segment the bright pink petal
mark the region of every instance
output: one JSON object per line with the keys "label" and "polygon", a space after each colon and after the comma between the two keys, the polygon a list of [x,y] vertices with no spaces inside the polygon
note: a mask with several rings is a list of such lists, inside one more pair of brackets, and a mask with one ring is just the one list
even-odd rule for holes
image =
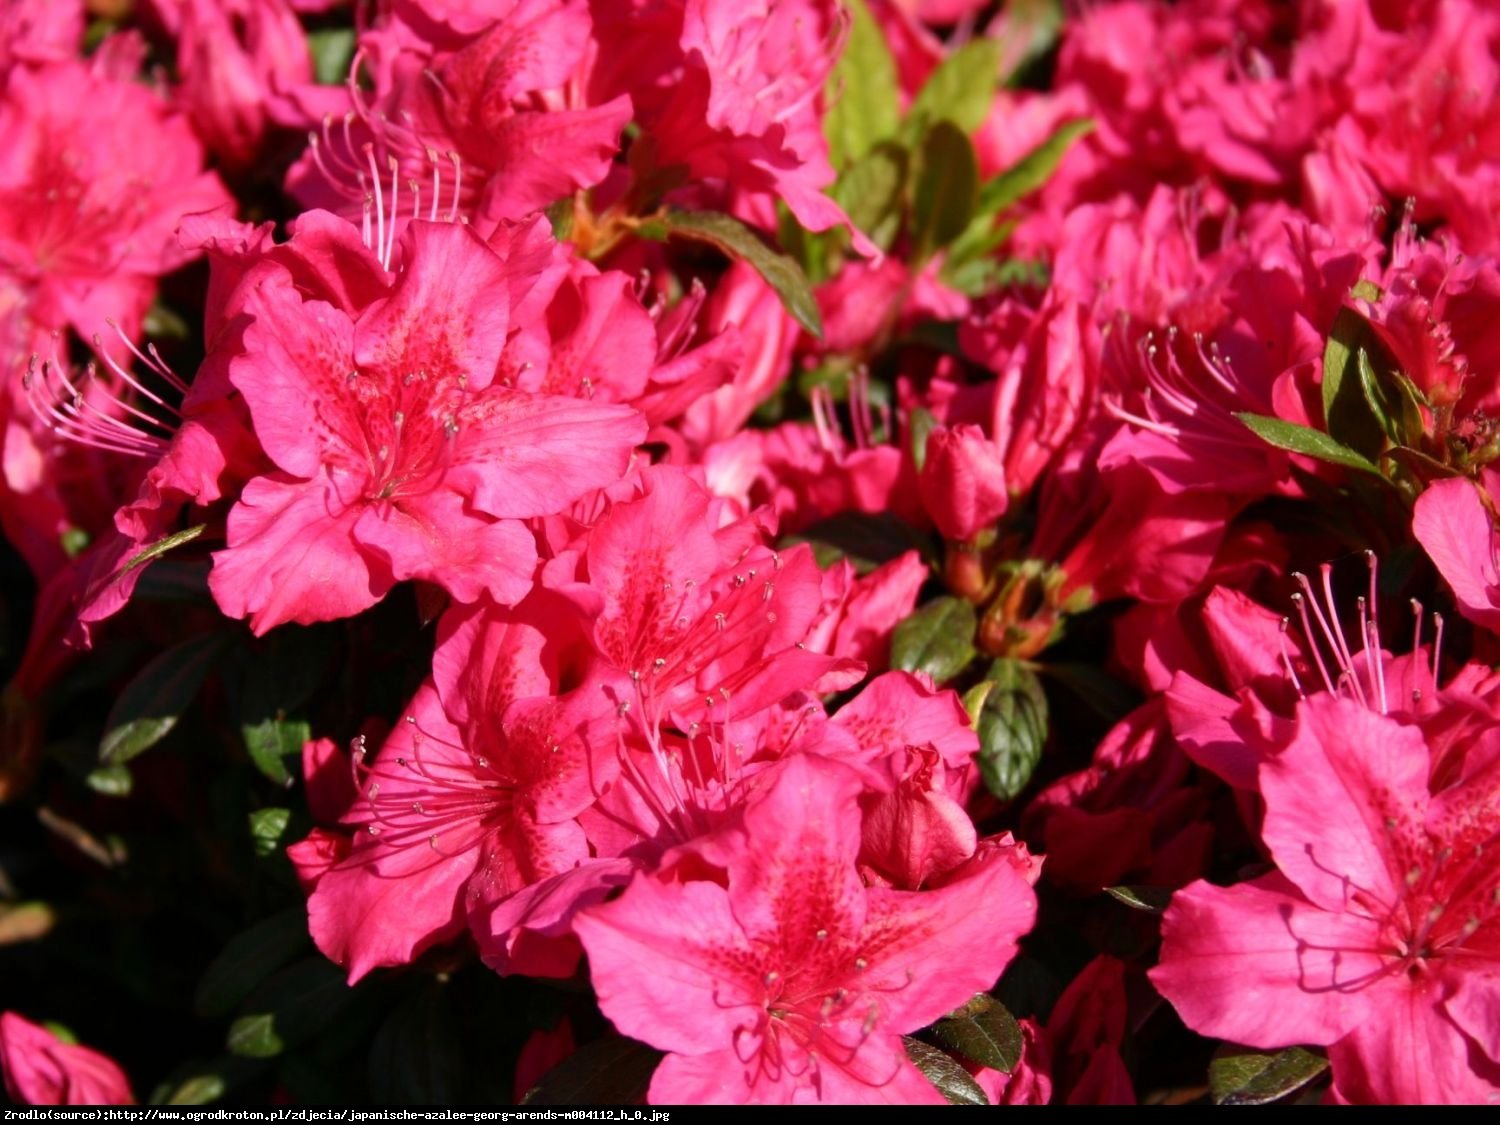
{"label": "bright pink petal", "polygon": [[395,580],[422,579],[440,586],[460,603],[473,603],[486,593],[498,604],[509,605],[521,600],[530,590],[537,557],[534,537],[523,524],[512,520],[495,520],[465,511],[461,496],[443,489],[405,499],[398,505],[366,505],[354,526],[353,539],[362,547],[381,558]]}
{"label": "bright pink petal", "polygon": [[[1351,896],[1366,891],[1382,902],[1398,901],[1405,870],[1391,870],[1396,852],[1393,842],[1402,833],[1420,832],[1426,811],[1429,753],[1420,730],[1376,714],[1352,701],[1320,695],[1298,704],[1296,735],[1282,751],[1262,764],[1258,780],[1268,808],[1261,834],[1282,872],[1325,910],[1350,910]],[[1415,855],[1431,849],[1419,845]]]}
{"label": "bright pink petal", "polygon": [[1495,531],[1478,487],[1464,478],[1436,481],[1418,498],[1413,517],[1412,531],[1451,588],[1463,616],[1487,629],[1500,631],[1500,565],[1497,561]]}
{"label": "bright pink petal", "polygon": [[1375,952],[1381,923],[1354,914],[1327,912],[1307,901],[1285,877],[1275,874],[1224,889],[1199,881],[1176,893],[1163,919],[1160,964],[1149,973],[1153,984],[1174,1006],[1185,1023],[1200,1034],[1262,1048],[1331,1044],[1372,1014],[1372,994],[1366,987],[1381,977],[1384,960]]}
{"label": "bright pink petal", "polygon": [[385,565],[360,553],[351,537],[362,508],[347,506],[348,481],[321,474],[311,481],[297,481],[282,475],[256,478],[247,485],[228,518],[228,548],[215,554],[209,585],[221,609],[230,617],[249,617],[257,636],[288,620],[304,624],[352,616],[374,605],[395,582]]}
{"label": "bright pink petal", "polygon": [[1341,1096],[1353,1104],[1448,1105],[1452,1104],[1493,1105],[1500,1100],[1500,1066],[1449,1020],[1435,1002],[1431,981],[1412,987],[1398,977],[1374,999],[1379,1016],[1355,1024],[1348,1035],[1328,1048],[1336,1089]]}

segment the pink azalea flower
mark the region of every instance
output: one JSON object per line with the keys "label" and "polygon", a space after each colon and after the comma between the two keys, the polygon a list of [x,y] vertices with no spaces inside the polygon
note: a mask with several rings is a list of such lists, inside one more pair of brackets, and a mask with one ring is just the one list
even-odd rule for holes
{"label": "pink azalea flower", "polygon": [[3,0],[0,4],[0,76],[16,63],[34,63],[67,59],[76,55],[84,33],[84,5],[81,0],[56,0],[39,4],[32,0]]}
{"label": "pink azalea flower", "polygon": [[181,82],[180,94],[197,133],[207,146],[231,168],[245,169],[258,157],[268,126],[268,102],[276,91],[312,83],[312,67],[306,36],[288,0],[184,0],[178,18],[177,64]]}
{"label": "pink azalea flower", "polygon": [[516,268],[462,225],[412,223],[402,243],[405,269],[391,276],[371,254],[333,248],[361,288],[345,306],[303,298],[287,274],[262,278],[246,305],[255,320],[245,332],[245,353],[230,364],[230,378],[246,398],[259,439],[279,471],[252,479],[228,518],[228,549],[217,554],[210,585],[226,614],[249,618],[258,634],[284,621],[312,622],[351,615],[377,602],[396,581],[418,578],[434,582],[465,603],[487,593],[503,604],[516,603],[529,590],[536,557],[533,536],[517,520],[557,512],[587,491],[621,475],[645,424],[632,409],[571,398],[529,394],[494,381],[512,310]]}
{"label": "pink azalea flower", "polygon": [[[620,133],[632,114],[629,98],[615,97],[584,105],[575,78],[589,47],[590,20],[584,0],[512,0],[475,9],[456,5],[451,25],[414,5],[400,5],[394,18],[379,23],[361,38],[361,51],[351,72],[343,121],[326,115],[308,151],[288,174],[288,189],[308,206],[325,206],[357,221],[371,192],[377,215],[390,206],[398,230],[409,216],[469,218],[486,234],[500,221],[518,219],[604,179],[616,155]],[[358,85],[362,62],[372,74],[375,89],[368,94]],[[308,114],[314,122],[326,112],[319,108]]]}
{"label": "pink azalea flower", "polygon": [[922,1027],[993,983],[1033,920],[1036,901],[1028,885],[1008,863],[996,861],[937,891],[914,892],[863,887],[854,864],[859,845],[858,776],[842,767],[804,755],[787,760],[734,827],[696,846],[700,862],[723,868],[724,876],[676,881],[640,874],[617,901],[588,910],[574,923],[588,955],[600,1007],[621,1031],[670,1052],[652,1078],[650,1097],[656,1103],[938,1103],[942,1098],[907,1059],[898,1035]]}
{"label": "pink azalea flower", "polygon": [[[585,682],[566,692],[559,690],[574,658],[565,655],[567,607],[557,596],[542,591],[511,611],[477,606],[449,612],[442,624],[432,680],[422,688],[373,761],[365,762],[364,739],[356,740],[361,794],[342,819],[354,831],[349,849],[318,873],[308,902],[311,931],[320,948],[357,980],[376,967],[407,963],[423,950],[464,933],[471,909],[486,957],[493,942],[500,965],[506,932],[487,929],[494,906],[525,888],[567,872],[591,857],[577,818],[610,783],[614,771],[612,739],[589,728],[614,716],[597,683]],[[321,867],[319,843],[302,848],[299,866],[308,871]],[[577,946],[551,954],[551,963],[567,963],[549,976],[568,974]],[[545,966],[520,963],[519,968],[537,973]]]}
{"label": "pink azalea flower", "polygon": [[1479,483],[1460,478],[1437,481],[1418,498],[1413,517],[1413,534],[1426,551],[1453,592],[1460,612],[1469,620],[1492,631],[1500,632],[1500,563],[1497,559],[1497,546],[1500,542],[1495,530],[1495,504],[1500,498],[1500,473],[1486,469]]}
{"label": "pink azalea flower", "polygon": [[117,1063],[99,1052],[63,1038],[14,1012],[0,1013],[0,1066],[8,1096],[19,1104],[42,1106],[79,1105],[132,1105],[137,1104],[127,1078]]}
{"label": "pink azalea flower", "polygon": [[1293,740],[1259,767],[1259,787],[1267,805],[1262,834],[1279,871],[1227,889],[1199,882],[1178,893],[1164,918],[1162,956],[1151,978],[1189,1026],[1205,1034],[1267,1049],[1305,1043],[1328,1047],[1337,1093],[1348,1101],[1416,1103],[1488,1102],[1500,1092],[1500,1049],[1495,1020],[1500,909],[1494,897],[1495,865],[1491,852],[1499,791],[1494,754],[1482,755],[1448,783],[1435,776],[1436,760],[1421,731],[1347,700],[1317,695],[1298,705]]}

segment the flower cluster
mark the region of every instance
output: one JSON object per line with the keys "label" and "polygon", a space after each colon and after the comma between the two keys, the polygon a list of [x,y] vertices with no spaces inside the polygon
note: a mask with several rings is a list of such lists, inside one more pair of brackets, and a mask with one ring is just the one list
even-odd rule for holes
{"label": "flower cluster", "polygon": [[[0,1068],[12,1099],[45,1105],[153,1100],[781,1103],[1478,1102],[1500,1098],[1500,13],[1479,0],[1127,0],[1083,6],[964,0],[383,0],[348,11],[335,0],[0,0],[0,525],[4,538],[0,801],[22,844],[0,852],[0,976],[34,979],[0,1015]],[[117,933],[94,992],[55,984],[88,927]],[[115,1032],[132,1006],[179,1028],[148,1043]],[[128,1064],[77,1043],[63,1018]]]}

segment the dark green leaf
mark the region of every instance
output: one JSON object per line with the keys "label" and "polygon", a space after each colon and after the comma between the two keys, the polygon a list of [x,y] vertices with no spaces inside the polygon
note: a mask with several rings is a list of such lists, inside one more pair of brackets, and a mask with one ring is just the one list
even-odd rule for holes
{"label": "dark green leaf", "polygon": [[1079,662],[1050,662],[1041,667],[1042,674],[1065,689],[1081,703],[1104,721],[1113,724],[1121,719],[1141,702],[1140,694],[1130,686],[1114,678],[1095,664]]}
{"label": "dark green leaf", "polygon": [[255,988],[244,1004],[245,1013],[231,1025],[226,1046],[233,1055],[258,1058],[270,1057],[307,1041],[335,1020],[356,993],[345,982],[343,971],[318,955],[298,962],[279,971]]}
{"label": "dark green leaf", "polygon": [[909,163],[907,151],[892,143],[884,143],[874,148],[847,169],[827,193],[842,207],[852,223],[883,249],[889,250],[901,227],[903,194]]}
{"label": "dark green leaf", "polygon": [[152,659],[125,688],[110,710],[99,749],[99,758],[103,765],[118,765],[133,758],[157,743],[173,729],[182,713],[192,701],[225,644],[227,635],[222,633],[196,637],[178,644]]}
{"label": "dark green leaf", "polygon": [[830,161],[836,169],[843,169],[895,134],[900,122],[899,84],[895,62],[883,32],[863,0],[848,0],[847,6],[852,19],[844,51],[829,77],[825,100],[829,107],[824,119],[824,132],[828,142]]}
{"label": "dark green leaf", "polygon": [[892,637],[891,664],[894,669],[926,672],[940,685],[961,673],[976,654],[973,642],[977,621],[974,605],[964,599],[946,596],[927,603],[897,626]]}
{"label": "dark green leaf", "polygon": [[326,628],[283,627],[252,647],[243,686],[240,709],[240,731],[252,761],[263,774],[279,785],[288,786],[293,782],[286,760],[299,756],[305,742],[311,737],[310,725],[296,714],[315,692],[324,675],[331,651],[332,633]]}
{"label": "dark green leaf", "polygon": [[913,101],[903,128],[904,134],[911,142],[922,136],[934,121],[949,120],[966,134],[971,134],[981,126],[989,114],[1000,79],[1000,44],[982,35],[973,39],[948,56],[931,74]]}
{"label": "dark green leaf", "polygon": [[1250,1052],[1224,1055],[1211,1061],[1209,1071],[1210,1087],[1214,1102],[1223,1105],[1259,1105],[1277,1101],[1297,1091],[1321,1075],[1329,1067],[1327,1058],[1300,1047],[1291,1047],[1270,1055]]}
{"label": "dark green leaf", "polygon": [[1379,476],[1380,472],[1376,465],[1354,450],[1341,444],[1321,431],[1277,418],[1249,413],[1236,413],[1236,417],[1261,439],[1278,448]]}
{"label": "dark green leaf", "polygon": [[976,727],[980,740],[978,763],[986,786],[992,794],[1003,800],[1013,799],[1025,788],[1041,756],[1048,735],[1049,715],[1046,698],[1034,671],[1020,660],[1002,659],[993,663],[986,677],[993,684],[984,697]]}
{"label": "dark green leaf", "polygon": [[639,1042],[622,1037],[594,1042],[583,1047],[550,1071],[522,1099],[523,1105],[594,1105],[605,1104],[630,1105],[643,1103],[653,1073],[662,1057],[661,1053]]}
{"label": "dark green leaf", "polygon": [[255,854],[263,859],[280,849],[291,817],[289,809],[272,807],[256,810],[249,815],[249,825]]}
{"label": "dark green leaf", "polygon": [[1359,377],[1359,357],[1362,352],[1378,345],[1378,338],[1364,316],[1354,308],[1344,307],[1337,314],[1325,347],[1321,392],[1327,433],[1337,442],[1369,458],[1377,457],[1382,448],[1385,428]]}
{"label": "dark green leaf", "polygon": [[1106,892],[1118,901],[1134,909],[1148,913],[1159,914],[1165,911],[1170,902],[1173,892],[1171,888],[1147,886],[1115,886],[1104,888]]}
{"label": "dark green leaf", "polygon": [[225,1055],[209,1061],[194,1062],[178,1068],[151,1093],[150,1105],[200,1105],[212,1103],[263,1071],[266,1065],[259,1060]]}
{"label": "dark green leaf", "polygon": [[964,232],[973,217],[978,189],[978,165],[972,144],[965,133],[949,121],[937,121],[923,138],[918,157],[918,165],[913,192],[913,218],[911,226],[918,261],[924,260],[936,250],[947,245]]}
{"label": "dark green leaf", "polygon": [[784,539],[784,543],[806,542],[833,548],[837,557],[847,557],[861,574],[895,559],[913,549],[921,550],[927,546],[921,534],[900,518],[889,513],[875,513],[843,512],[818,522]]}
{"label": "dark green leaf", "polygon": [[820,315],[807,277],[792,258],[773,249],[746,225],[729,215],[709,211],[689,212],[668,212],[658,220],[642,224],[638,231],[645,237],[679,236],[711,245],[733,259],[742,260],[754,268],[777,293],[789,313],[813,335],[821,337],[822,329]]}
{"label": "dark green leaf", "polygon": [[944,1047],[961,1055],[974,1063],[1010,1074],[1020,1061],[1023,1045],[1021,1028],[1012,1014],[998,1001],[986,994],[980,994],[970,1004],[933,1025],[932,1033]]}
{"label": "dark green leaf", "polygon": [[1424,429],[1420,392],[1411,381],[1398,371],[1382,348],[1379,353],[1380,367],[1378,372],[1370,349],[1362,348],[1356,353],[1356,363],[1361,391],[1371,413],[1391,442],[1399,447],[1419,443]]}
{"label": "dark green leaf", "polygon": [[194,1004],[196,1013],[205,1017],[219,1017],[227,1014],[270,974],[310,948],[306,910],[299,906],[263,919],[230,940],[210,964],[198,984]]}
{"label": "dark green leaf", "polygon": [[903,1036],[903,1041],[909,1058],[950,1104],[965,1105],[986,1105],[990,1104],[983,1090],[961,1065],[940,1049],[915,1038]]}
{"label": "dark green leaf", "polygon": [[323,85],[342,85],[347,78],[355,47],[355,31],[351,28],[329,28],[308,32],[308,46],[313,62],[316,81]]}
{"label": "dark green leaf", "polygon": [[391,1013],[379,1030],[369,1056],[370,1097],[377,1103],[403,1105],[445,1105],[460,1102],[463,1077],[464,1044],[444,984],[434,983],[409,996]]}

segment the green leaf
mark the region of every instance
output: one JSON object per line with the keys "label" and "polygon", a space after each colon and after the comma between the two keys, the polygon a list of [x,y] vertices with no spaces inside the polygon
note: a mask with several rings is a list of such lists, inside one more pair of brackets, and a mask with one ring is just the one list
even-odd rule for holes
{"label": "green leaf", "polygon": [[1141,886],[1115,886],[1106,888],[1104,891],[1123,904],[1139,911],[1156,914],[1162,914],[1169,904],[1174,891],[1167,887]]}
{"label": "green leaf", "polygon": [[1372,414],[1389,440],[1398,447],[1417,444],[1423,435],[1424,425],[1421,405],[1423,397],[1419,389],[1398,370],[1382,348],[1380,352],[1381,363],[1378,372],[1370,350],[1362,348],[1356,353],[1356,363],[1361,391]]}
{"label": "green leaf", "polygon": [[971,134],[981,126],[989,114],[1000,79],[1001,46],[995,41],[982,36],[970,41],[949,55],[931,74],[913,101],[903,128],[904,137],[913,141],[923,135],[932,123],[943,120],[951,122],[966,134]]}
{"label": "green leaf", "polygon": [[973,642],[978,619],[973,605],[965,599],[945,595],[927,603],[898,625],[892,635],[891,664],[894,669],[927,672],[938,685],[947,682],[962,672],[976,654]]}
{"label": "green leaf", "polygon": [[89,788],[102,795],[112,797],[129,797],[133,786],[133,779],[129,770],[125,765],[99,766],[87,774],[85,781]]}
{"label": "green leaf", "polygon": [[329,28],[308,32],[308,44],[317,83],[323,85],[341,85],[346,81],[356,45],[354,28]]}
{"label": "green leaf", "polygon": [[940,1049],[915,1038],[903,1036],[903,1041],[909,1058],[950,1104],[965,1105],[986,1105],[990,1104],[983,1090],[961,1065]]}
{"label": "green leaf", "polygon": [[285,1044],[277,1033],[275,1016],[271,1013],[257,1013],[238,1018],[232,1024],[229,1030],[226,1043],[227,1049],[234,1055],[251,1058],[269,1058],[279,1054],[284,1050]]}
{"label": "green leaf", "polygon": [[924,467],[928,440],[932,432],[938,425],[936,417],[924,407],[917,407],[910,414],[907,425],[910,443],[910,450],[913,461],[918,472]]}
{"label": "green leaf", "polygon": [[942,1046],[963,1056],[974,1063],[1010,1074],[1020,1061],[1023,1047],[1022,1031],[1014,1016],[998,1001],[987,994],[981,994],[961,1009],[933,1025],[932,1032]]}
{"label": "green leaf", "polygon": [[209,1073],[192,1077],[166,1092],[158,1099],[153,1099],[154,1104],[177,1105],[202,1105],[214,1102],[221,1098],[227,1090],[227,1085],[221,1076]]}
{"label": "green leaf", "polygon": [[310,1039],[336,1019],[356,993],[345,982],[343,971],[320,956],[300,960],[280,970],[256,987],[244,1004],[244,1013],[231,1024],[226,1045],[231,1053],[242,1057],[265,1058],[277,1055]]}
{"label": "green leaf", "polygon": [[984,698],[976,728],[980,741],[978,764],[987,789],[1001,800],[1011,800],[1025,788],[1041,756],[1048,735],[1049,715],[1047,700],[1034,671],[1018,659],[1001,659],[994,662],[986,675],[992,686]]}
{"label": "green leaf", "polygon": [[256,810],[249,815],[249,825],[254,851],[257,856],[263,858],[270,856],[279,849],[291,818],[290,809],[273,807]]}
{"label": "green leaf", "polygon": [[727,214],[705,211],[676,211],[640,225],[637,232],[648,238],[682,237],[711,245],[733,259],[744,261],[755,269],[780,297],[788,312],[810,333],[821,338],[822,328],[819,311],[806,275],[792,258],[773,249],[745,224]]}
{"label": "green leaf", "polygon": [[899,517],[888,513],[862,513],[845,511],[817,522],[783,539],[785,545],[803,542],[833,548],[834,557],[847,557],[859,573],[865,573],[914,549],[923,550],[928,546],[922,535]]}
{"label": "green leaf", "polygon": [[851,23],[844,51],[829,77],[824,98],[829,108],[823,120],[831,164],[837,169],[845,168],[871,151],[877,144],[892,137],[900,125],[899,85],[896,64],[882,30],[863,0],[847,0]]}
{"label": "green leaf", "polygon": [[1113,725],[1142,702],[1140,693],[1130,686],[1111,676],[1096,664],[1081,662],[1048,662],[1039,669],[1045,677],[1061,686],[1084,706],[1106,723]]}
{"label": "green leaf", "polygon": [[1320,1076],[1328,1067],[1328,1060],[1323,1056],[1299,1047],[1291,1047],[1270,1055],[1251,1052],[1221,1055],[1210,1063],[1209,1074],[1210,1087],[1214,1102],[1221,1105],[1259,1105],[1277,1101],[1299,1090]]}
{"label": "green leaf", "polygon": [[[884,250],[889,250],[901,229],[903,195],[910,161],[906,150],[893,143],[883,143],[870,151],[849,167],[830,188],[828,194],[847,214],[852,224],[865,233]],[[846,238],[842,231],[828,232]]]}
{"label": "green leaf", "polygon": [[299,906],[262,919],[230,940],[210,964],[199,981],[194,1001],[194,1012],[203,1017],[221,1017],[227,1014],[268,976],[311,948],[305,909]]}
{"label": "green leaf", "polygon": [[99,749],[99,761],[106,766],[120,765],[155,745],[171,731],[195,696],[226,643],[227,634],[219,633],[193,638],[175,645],[148,662],[117,698],[108,716]]}
{"label": "green leaf", "polygon": [[1095,125],[1091,119],[1080,119],[1061,125],[1052,135],[1029,151],[1012,166],[984,183],[979,190],[978,215],[993,217],[1045,184],[1073,143],[1094,129]]}
{"label": "green leaf", "polygon": [[598,1041],[584,1046],[551,1070],[522,1099],[522,1105],[624,1105],[643,1104],[652,1074],[663,1057],[661,1053],[637,1041],[621,1037]]}
{"label": "green leaf", "polygon": [[464,1044],[445,985],[435,982],[407,997],[386,1019],[376,1036],[369,1055],[370,1094],[375,1103],[402,1105],[449,1105],[461,1102],[463,1075]]}
{"label": "green leaf", "polygon": [[164,537],[147,546],[132,556],[123,564],[115,577],[121,577],[159,557],[166,552],[178,546],[191,541],[200,536],[207,525],[197,525]]}
{"label": "green leaf", "polygon": [[964,132],[949,121],[937,121],[924,137],[919,152],[913,195],[912,237],[916,243],[916,260],[925,260],[936,250],[947,245],[964,232],[973,218],[978,190],[978,166],[972,143]]}
{"label": "green leaf", "polygon": [[1260,438],[1273,446],[1320,460],[1380,476],[1380,472],[1376,465],[1354,450],[1340,443],[1321,431],[1277,418],[1249,413],[1238,413],[1234,416]]}
{"label": "green leaf", "polygon": [[253,763],[267,777],[280,786],[291,786],[293,779],[286,760],[298,757],[311,734],[310,725],[296,713],[310,699],[322,680],[330,658],[333,634],[326,628],[283,627],[249,648],[249,664],[243,683],[239,714],[241,734]]}

